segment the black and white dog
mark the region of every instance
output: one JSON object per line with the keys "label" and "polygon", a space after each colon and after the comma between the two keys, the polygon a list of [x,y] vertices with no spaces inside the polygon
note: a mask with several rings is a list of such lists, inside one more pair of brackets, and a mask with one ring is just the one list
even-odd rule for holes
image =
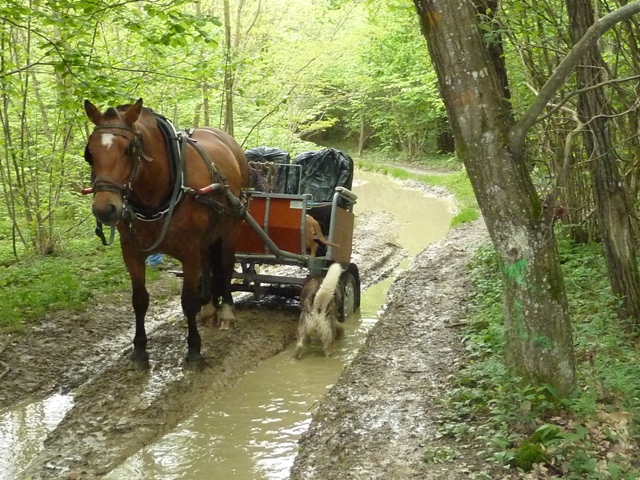
{"label": "black and white dog", "polygon": [[338,323],[338,312],[337,307],[341,302],[342,292],[338,285],[342,272],[342,268],[339,263],[333,263],[329,268],[325,277],[312,277],[305,282],[301,294],[301,314],[299,319],[297,336],[298,340],[294,355],[299,360],[302,356],[303,350],[310,342],[311,335],[315,333],[319,338],[323,346],[325,355],[330,356],[334,349],[334,340],[343,336],[344,332],[342,325]]}

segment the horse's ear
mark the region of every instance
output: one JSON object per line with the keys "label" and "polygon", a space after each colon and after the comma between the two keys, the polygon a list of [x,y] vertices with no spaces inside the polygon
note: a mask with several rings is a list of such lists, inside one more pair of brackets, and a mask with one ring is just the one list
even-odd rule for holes
{"label": "horse's ear", "polygon": [[125,122],[129,125],[133,125],[135,121],[137,121],[141,113],[143,101],[142,98],[139,98],[136,103],[127,109],[124,113],[124,118]]}
{"label": "horse's ear", "polygon": [[88,118],[96,125],[100,123],[102,116],[102,114],[98,108],[92,104],[89,100],[85,100],[84,105],[85,111]]}

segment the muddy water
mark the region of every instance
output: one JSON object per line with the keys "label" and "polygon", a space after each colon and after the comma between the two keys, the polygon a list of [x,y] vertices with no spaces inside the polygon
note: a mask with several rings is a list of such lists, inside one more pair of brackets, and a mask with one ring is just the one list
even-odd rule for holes
{"label": "muddy water", "polygon": [[29,462],[42,448],[42,439],[55,428],[67,412],[73,405],[73,398],[69,395],[54,394],[39,402],[25,404],[2,414],[0,418],[0,443],[3,447],[0,451],[0,479],[19,479],[19,473],[27,466]]}
{"label": "muddy water", "polygon": [[236,386],[208,404],[171,433],[132,457],[124,464],[109,474],[106,479],[209,479],[213,478],[254,480],[287,478],[295,456],[298,437],[307,429],[314,404],[323,397],[362,344],[368,331],[375,322],[391,278],[370,288],[362,298],[361,312],[349,318],[345,326],[345,339],[338,344],[334,356],[325,358],[319,345],[312,345],[300,362],[292,358],[292,347],[260,364],[256,369],[246,374]]}
{"label": "muddy water", "polygon": [[359,212],[372,211],[384,211],[393,215],[400,225],[397,235],[397,241],[413,256],[420,252],[429,244],[443,238],[447,234],[452,216],[452,205],[447,201],[433,197],[425,197],[419,190],[404,188],[397,182],[386,176],[370,172],[356,171],[353,190],[358,196],[358,202],[355,208],[356,216]]}
{"label": "muddy water", "polygon": [[[301,361],[292,360],[292,348],[263,362],[254,370],[245,375],[235,387],[207,404],[165,437],[136,454],[105,478],[112,479],[243,479],[250,480],[287,478],[295,456],[297,440],[308,427],[314,406],[327,392],[361,347],[369,330],[376,322],[392,277],[363,290],[360,312],[350,317],[345,324],[346,336],[338,345],[333,357],[325,359],[319,346],[314,344]],[[396,240],[413,256],[425,248],[428,244],[444,237],[448,230],[453,208],[450,203],[433,197],[426,197],[419,191],[402,188],[397,182],[378,174],[357,171],[354,191],[359,195],[356,214],[368,211],[387,211],[399,224]]]}

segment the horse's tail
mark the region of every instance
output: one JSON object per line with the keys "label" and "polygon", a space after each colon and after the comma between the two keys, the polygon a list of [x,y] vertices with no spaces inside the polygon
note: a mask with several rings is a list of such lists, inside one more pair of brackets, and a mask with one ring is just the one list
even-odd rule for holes
{"label": "horse's tail", "polygon": [[320,313],[325,311],[333,298],[343,269],[339,263],[333,263],[329,268],[327,273],[314,299],[313,306],[313,311],[319,314]]}

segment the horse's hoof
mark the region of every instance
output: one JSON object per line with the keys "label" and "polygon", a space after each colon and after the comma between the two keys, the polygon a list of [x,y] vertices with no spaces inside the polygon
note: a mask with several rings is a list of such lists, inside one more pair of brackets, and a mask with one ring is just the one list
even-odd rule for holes
{"label": "horse's hoof", "polygon": [[214,327],[216,323],[216,317],[217,316],[214,315],[206,317],[201,317],[201,322],[204,327]]}
{"label": "horse's hoof", "polygon": [[138,353],[134,351],[130,357],[133,365],[136,369],[141,370],[147,370],[150,368],[149,357],[146,352]]}
{"label": "horse's hoof", "polygon": [[149,356],[147,352],[143,350],[138,350],[134,349],[130,357],[132,361],[139,362],[148,362],[149,360]]}
{"label": "horse's hoof", "polygon": [[208,327],[212,327],[216,324],[217,316],[216,310],[211,303],[202,306],[199,314],[200,320],[203,326]]}
{"label": "horse's hoof", "polygon": [[195,364],[200,363],[203,361],[203,357],[200,352],[194,351],[189,351],[185,359],[187,363],[191,364]]}
{"label": "horse's hoof", "polygon": [[221,320],[221,323],[219,329],[221,331],[225,331],[229,330],[230,326],[230,322],[227,320]]}

